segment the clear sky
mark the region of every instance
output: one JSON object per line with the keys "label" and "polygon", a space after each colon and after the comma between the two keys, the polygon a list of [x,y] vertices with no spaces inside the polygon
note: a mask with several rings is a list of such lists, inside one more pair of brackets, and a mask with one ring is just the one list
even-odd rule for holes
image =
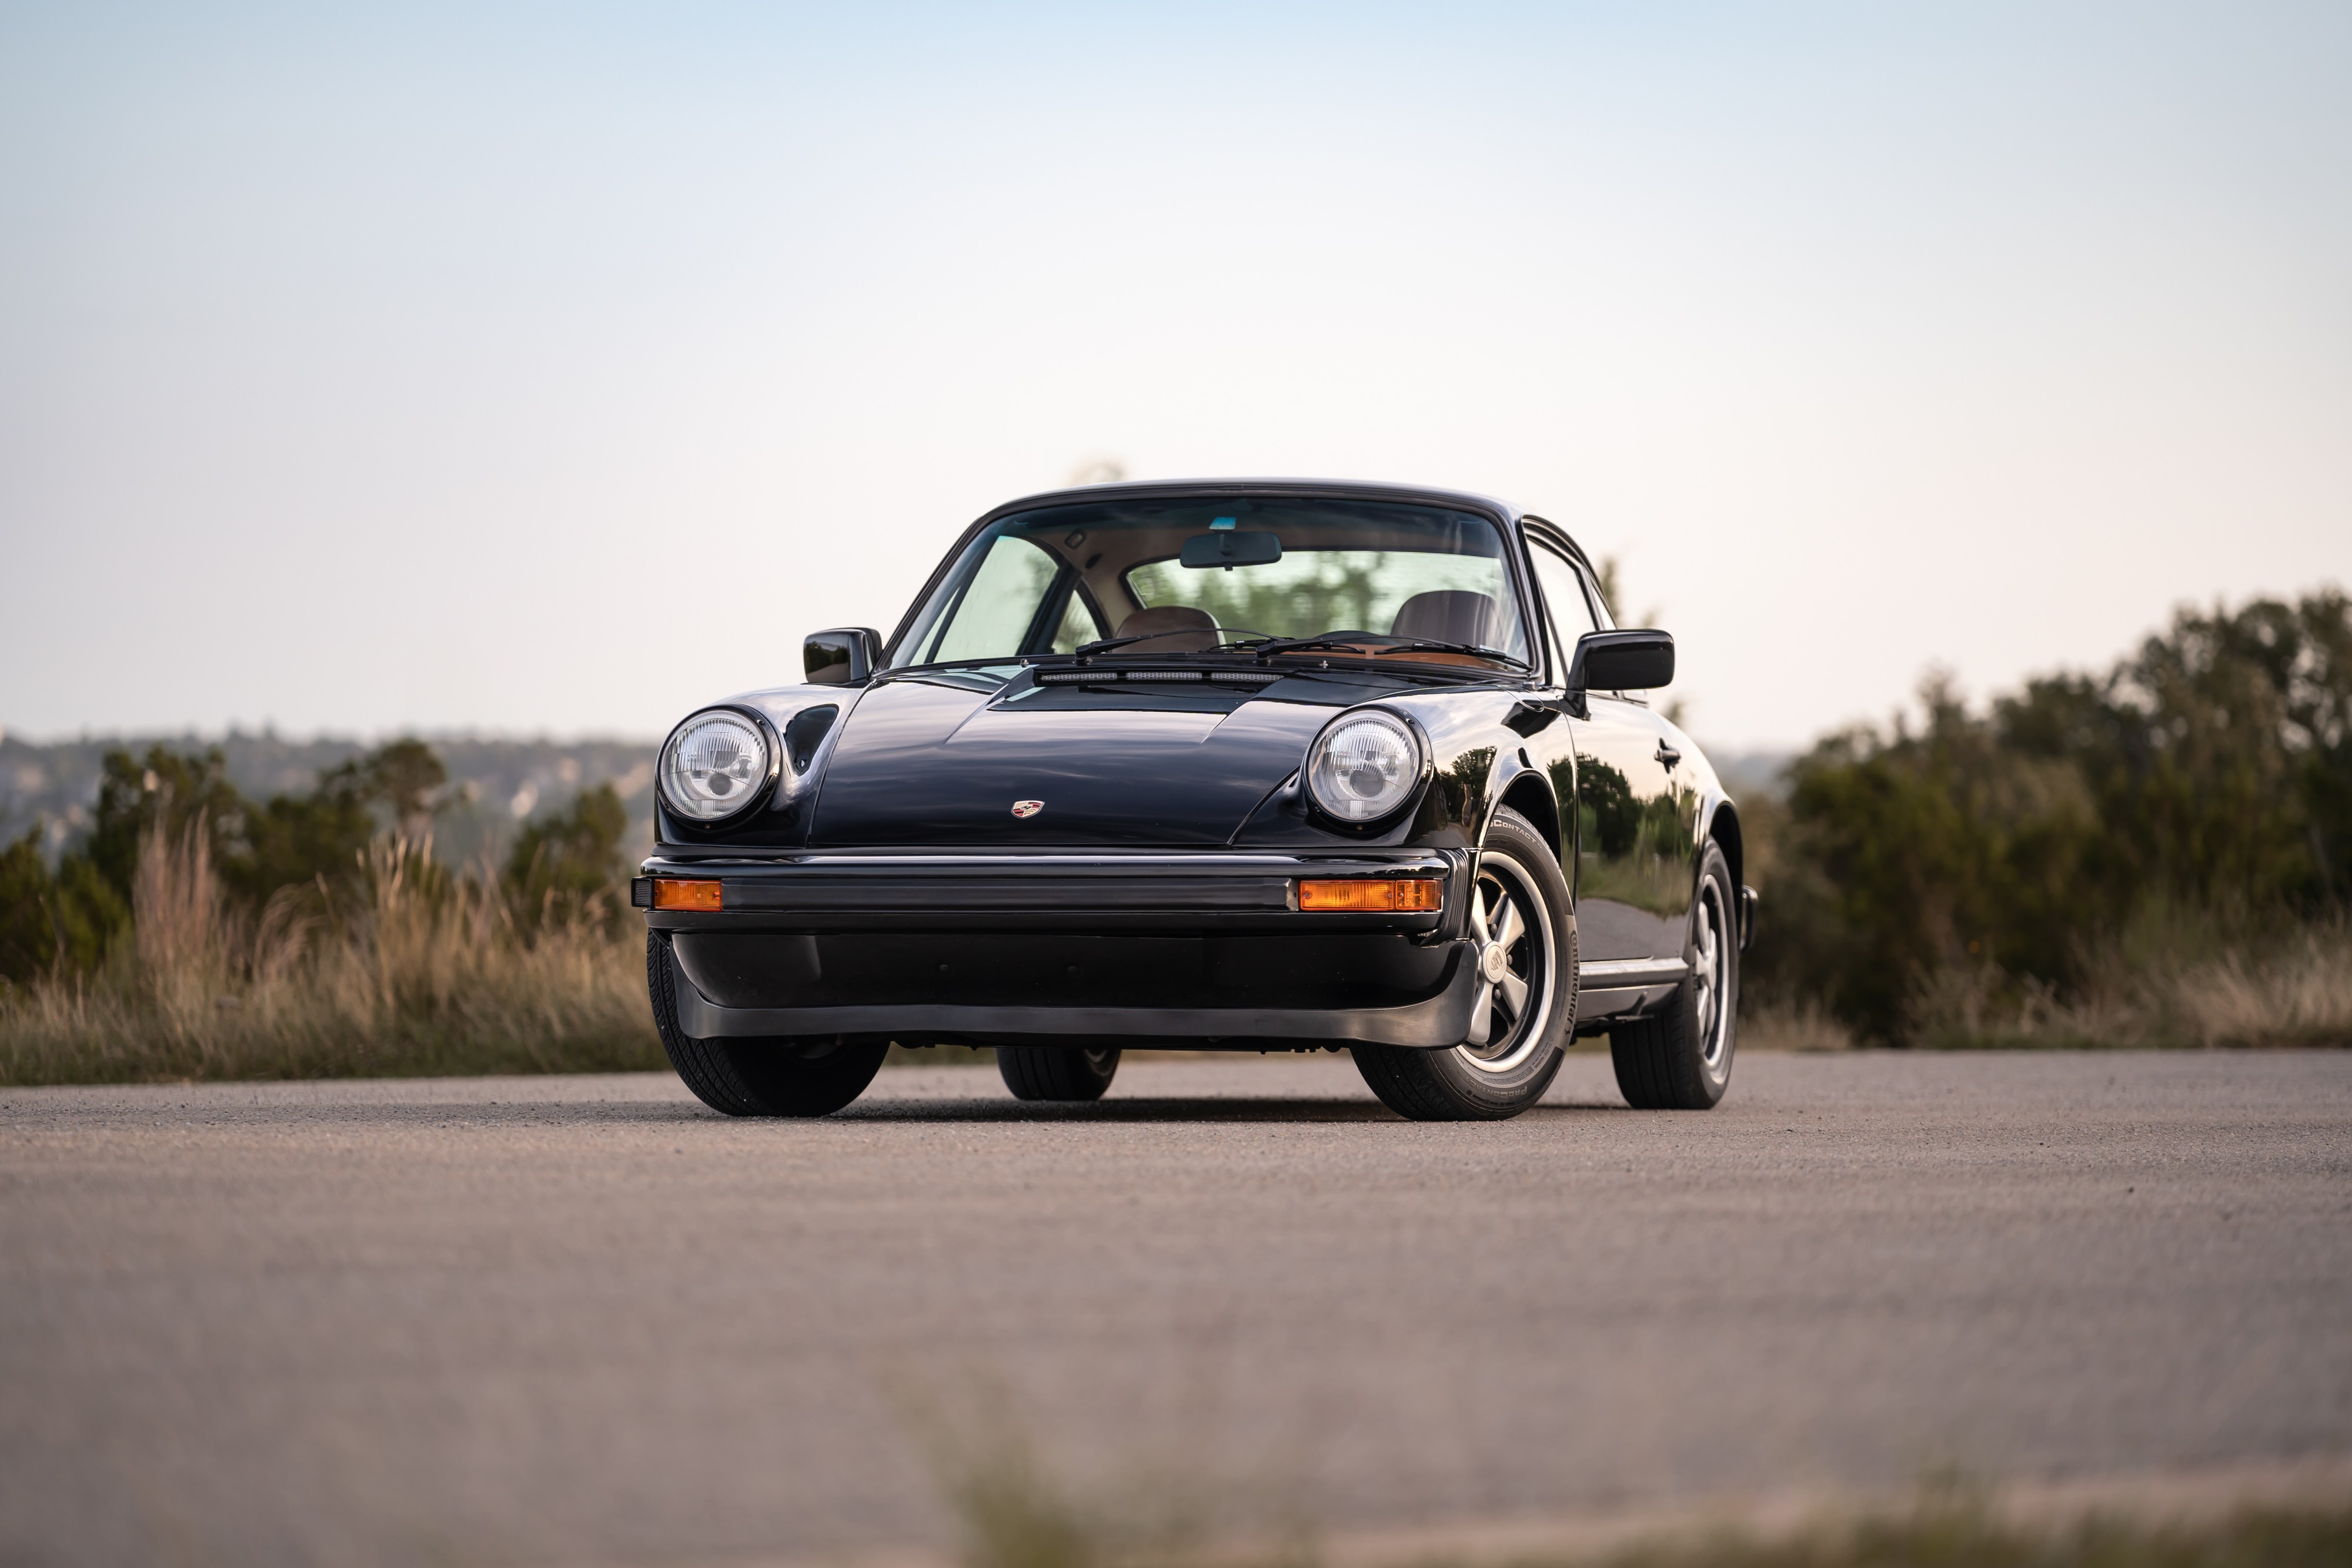
{"label": "clear sky", "polygon": [[1279,473],[1428,481],[1507,496],[1623,561],[1630,603],[1678,633],[1690,727],[1722,746],[1784,745],[1895,706],[1935,662],[1979,696],[2036,669],[2105,662],[2182,602],[2352,582],[2352,5],[2168,5],[896,7],[402,5],[360,9],[0,5],[0,726],[31,736],[198,726],[378,734],[406,727],[656,736],[698,701],[795,677],[802,633],[837,623],[890,624],[957,530],[987,507],[1113,458],[1136,476]]}

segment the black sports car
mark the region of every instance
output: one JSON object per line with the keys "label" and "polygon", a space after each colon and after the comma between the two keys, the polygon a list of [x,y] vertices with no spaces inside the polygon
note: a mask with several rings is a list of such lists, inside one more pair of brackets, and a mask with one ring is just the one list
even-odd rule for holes
{"label": "black sports car", "polygon": [[1379,1097],[1410,1118],[1504,1118],[1542,1095],[1572,1034],[1608,1033],[1621,1088],[1635,1106],[1707,1108],[1726,1092],[1736,1038],[1738,956],[1754,930],[1737,812],[1698,748],[1641,695],[1672,681],[1675,644],[1664,632],[1614,629],[1586,557],[1555,525],[1475,495],[1353,483],[1242,481],[1116,485],[1026,497],[985,515],[961,538],[890,637],[858,627],[808,637],[804,684],[747,694],[689,715],[660,751],[656,851],[632,891],[646,915],[649,989],[661,1039],[686,1083],[729,1114],[825,1114],[871,1082],[890,1044],[992,1046],[1012,1092],[1028,1100],[1094,1099],[1129,1046],[1265,1051],[1347,1048]]}

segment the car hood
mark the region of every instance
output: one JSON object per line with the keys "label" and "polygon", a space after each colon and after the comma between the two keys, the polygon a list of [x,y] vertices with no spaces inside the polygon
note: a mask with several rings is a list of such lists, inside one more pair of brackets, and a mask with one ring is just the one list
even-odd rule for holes
{"label": "car hood", "polygon": [[[1204,846],[1228,842],[1264,799],[1299,768],[1307,745],[1338,708],[1381,694],[1355,685],[1286,679],[1261,690],[1202,683],[1116,683],[1100,685],[993,685],[948,676],[892,679],[864,694],[835,738],[815,803],[809,841],[813,846]],[[1029,814],[1013,814],[1020,802],[1038,802]]]}

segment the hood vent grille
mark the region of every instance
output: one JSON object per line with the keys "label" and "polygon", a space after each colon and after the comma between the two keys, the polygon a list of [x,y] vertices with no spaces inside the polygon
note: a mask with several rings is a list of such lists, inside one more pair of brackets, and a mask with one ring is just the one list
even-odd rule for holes
{"label": "hood vent grille", "polygon": [[1055,671],[1040,673],[1036,677],[1039,684],[1103,685],[1119,681],[1156,683],[1207,681],[1265,685],[1284,678],[1280,673],[1250,671],[1128,670],[1109,671]]}

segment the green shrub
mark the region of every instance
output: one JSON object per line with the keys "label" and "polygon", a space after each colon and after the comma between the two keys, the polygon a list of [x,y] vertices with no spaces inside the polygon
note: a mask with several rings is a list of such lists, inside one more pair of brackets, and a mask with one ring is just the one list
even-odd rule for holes
{"label": "green shrub", "polygon": [[1973,713],[1938,678],[1923,688],[1924,723],[1847,731],[1822,741],[1792,768],[1785,811],[1758,801],[1742,821],[1770,908],[1749,968],[1763,997],[1823,998],[1837,1016],[1872,1039],[1899,1042],[1950,1033],[1956,998],[1970,997],[1984,1018],[2085,1003],[2134,958],[2176,967],[2277,945],[2300,925],[2328,922],[2352,890],[2352,603],[2331,591],[2292,603],[2261,600],[2232,612],[2189,613],[2104,674],[2043,678]]}
{"label": "green shrub", "polygon": [[617,918],[627,905],[614,894],[626,873],[620,848],[628,825],[625,809],[608,782],[582,792],[566,810],[532,820],[520,833],[508,857],[503,876],[510,900],[527,919],[541,923],[584,917]]}

